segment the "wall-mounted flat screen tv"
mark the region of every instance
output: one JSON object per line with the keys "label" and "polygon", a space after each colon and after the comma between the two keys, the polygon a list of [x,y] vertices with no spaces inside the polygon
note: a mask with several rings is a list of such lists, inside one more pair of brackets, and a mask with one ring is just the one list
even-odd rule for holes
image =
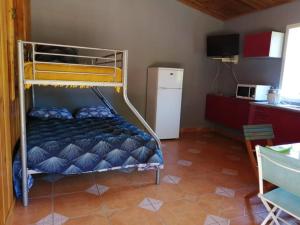
{"label": "wall-mounted flat screen tv", "polygon": [[218,35],[208,36],[207,39],[207,56],[210,57],[231,57],[239,54],[239,34],[228,34],[226,35]]}

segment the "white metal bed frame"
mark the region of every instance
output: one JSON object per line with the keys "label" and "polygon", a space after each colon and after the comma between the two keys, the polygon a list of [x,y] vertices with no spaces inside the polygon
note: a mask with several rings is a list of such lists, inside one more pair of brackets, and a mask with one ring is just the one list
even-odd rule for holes
{"label": "white metal bed frame", "polygon": [[[28,170],[27,165],[27,152],[26,129],[26,110],[25,85],[31,85],[32,91],[32,101],[34,106],[35,100],[34,85],[59,86],[79,86],[90,87],[98,97],[105,101],[107,101],[97,87],[122,87],[123,98],[126,104],[131,111],[138,119],[149,133],[153,136],[159,147],[161,150],[161,142],[156,134],[139,113],[132,104],[128,98],[127,91],[128,61],[128,50],[117,50],[109,49],[93,48],[78,46],[53,44],[36,42],[20,41],[19,39],[18,44],[18,59],[19,81],[20,114],[21,126],[21,135],[20,139],[21,147],[22,177],[22,191],[23,205],[28,207],[28,183],[27,179],[29,174],[37,173],[36,171]],[[36,79],[36,73],[47,73],[80,75],[91,74],[101,76],[113,75],[115,77],[118,68],[116,64],[121,63],[122,75],[122,82],[100,82],[80,81],[58,80],[40,80]],[[102,65],[98,67],[109,67],[114,69],[114,73],[104,73],[98,74],[86,72],[49,71],[37,70],[36,65],[42,63],[53,64],[59,64],[77,66],[93,66]],[[100,56],[90,55],[77,55],[40,52],[36,51],[37,46],[50,46],[64,48],[72,48],[81,51],[89,51],[101,54]],[[68,63],[60,63],[49,61],[40,61],[36,60],[36,55],[43,55],[63,57],[73,57],[83,60],[89,60],[90,64],[79,62],[78,64]],[[33,79],[25,79],[25,71],[24,71],[26,47],[31,49],[32,56],[31,56],[33,75]],[[160,180],[160,169],[158,165],[156,168],[156,184],[159,184]],[[102,66],[107,64],[114,64],[111,66]],[[112,110],[114,110],[108,102],[106,102]],[[117,58],[121,55],[120,59]]]}

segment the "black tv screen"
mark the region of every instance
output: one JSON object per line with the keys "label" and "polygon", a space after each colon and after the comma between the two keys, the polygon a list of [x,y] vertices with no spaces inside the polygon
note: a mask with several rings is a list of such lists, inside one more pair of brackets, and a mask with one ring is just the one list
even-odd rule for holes
{"label": "black tv screen", "polygon": [[228,35],[220,35],[208,36],[207,39],[207,56],[210,57],[228,57],[236,55],[240,54],[239,53],[239,34],[230,34]]}

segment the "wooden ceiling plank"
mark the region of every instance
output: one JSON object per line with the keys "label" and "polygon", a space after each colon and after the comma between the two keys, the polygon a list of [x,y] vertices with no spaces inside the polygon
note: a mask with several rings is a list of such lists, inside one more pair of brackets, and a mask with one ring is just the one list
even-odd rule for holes
{"label": "wooden ceiling plank", "polygon": [[235,17],[265,9],[283,4],[295,1],[296,0],[177,0],[184,4],[194,8],[207,14],[217,18],[221,20],[227,20]]}

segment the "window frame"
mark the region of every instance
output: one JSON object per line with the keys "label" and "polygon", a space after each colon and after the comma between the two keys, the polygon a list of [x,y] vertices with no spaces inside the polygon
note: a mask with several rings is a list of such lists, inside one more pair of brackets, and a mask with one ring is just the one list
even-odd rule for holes
{"label": "window frame", "polygon": [[[291,24],[286,26],[286,29],[284,41],[283,54],[282,58],[281,71],[279,85],[279,89],[282,90],[283,79],[284,75],[285,65],[286,59],[287,47],[288,43],[289,33],[292,28],[300,28],[300,23],[294,23],[296,24]],[[300,105],[300,98],[298,99],[292,99],[281,97],[281,101],[285,102],[289,104],[298,105]]]}

